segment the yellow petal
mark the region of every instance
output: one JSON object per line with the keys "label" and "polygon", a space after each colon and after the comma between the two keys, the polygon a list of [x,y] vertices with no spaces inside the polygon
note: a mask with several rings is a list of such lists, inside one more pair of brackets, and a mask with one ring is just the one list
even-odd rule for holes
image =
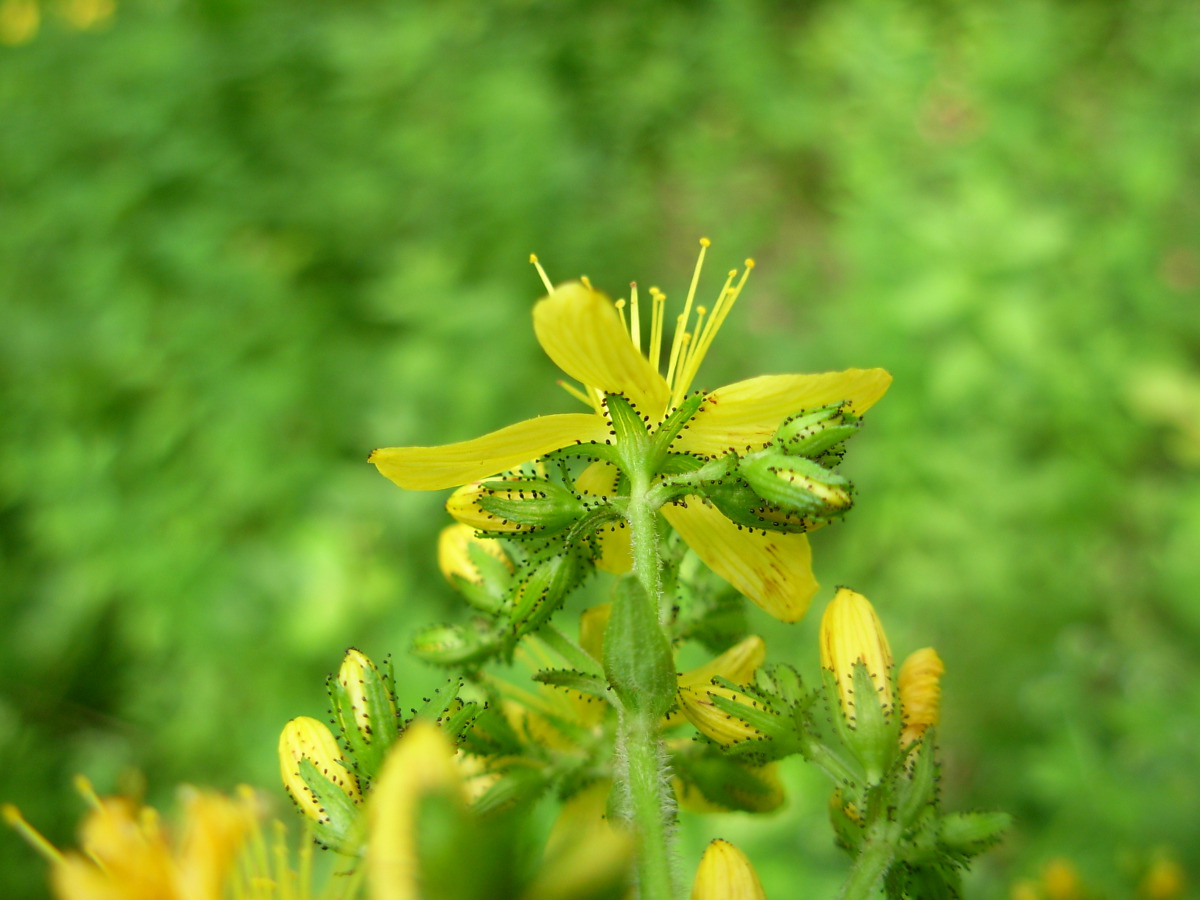
{"label": "yellow petal", "polygon": [[533,418],[471,440],[435,447],[414,447],[384,448],[373,451],[368,459],[385,476],[401,487],[416,490],[435,490],[457,486],[492,476],[570,444],[604,439],[609,434],[604,420],[593,414],[560,414]]}
{"label": "yellow petal", "polygon": [[666,409],[670,396],[670,390],[665,380],[635,348],[612,303],[607,297],[576,282],[557,286],[552,294],[536,303],[533,314],[535,331],[539,342],[549,356],[565,373],[586,385],[606,392],[625,394],[640,412],[657,420]]}
{"label": "yellow petal", "polygon": [[406,731],[387,757],[368,806],[369,837],[366,863],[371,896],[377,900],[416,900],[420,895],[418,888],[416,829],[419,803],[424,795],[437,794],[465,803],[465,793],[451,743],[434,724],[417,719]]}
{"label": "yellow petal", "polygon": [[698,867],[690,900],[766,900],[765,893],[751,863],[742,852],[729,842],[717,839],[711,842]]}
{"label": "yellow petal", "polygon": [[800,411],[844,400],[849,401],[855,414],[861,415],[883,396],[892,380],[887,370],[877,369],[854,369],[816,374],[768,375],[737,382],[712,392],[677,440],[674,449],[710,456],[720,455],[730,450],[738,452],[760,448],[771,439],[784,419]]}
{"label": "yellow petal", "polygon": [[[628,573],[632,568],[632,553],[629,533],[623,519],[605,524],[597,532],[599,555],[596,561],[597,567],[603,571],[618,575]],[[601,460],[588,465],[576,480],[575,487],[583,494],[595,497],[616,495],[619,470],[609,462]]]}
{"label": "yellow petal", "polygon": [[679,687],[704,685],[709,684],[714,677],[722,677],[735,684],[743,685],[750,682],[755,672],[765,659],[765,644],[760,636],[750,635],[709,662],[685,673],[679,678]]}
{"label": "yellow petal", "polygon": [[686,506],[665,505],[662,514],[705,564],[766,612],[785,622],[797,621],[804,615],[819,586],[811,570],[811,551],[805,534],[750,531],[737,526],[712,507],[694,498],[688,498]]}

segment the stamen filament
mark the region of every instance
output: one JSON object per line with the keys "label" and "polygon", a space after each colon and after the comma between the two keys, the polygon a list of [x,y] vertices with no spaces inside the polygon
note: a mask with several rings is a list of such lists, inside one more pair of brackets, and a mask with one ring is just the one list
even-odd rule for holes
{"label": "stamen filament", "polygon": [[623,299],[619,299],[615,301],[614,305],[618,313],[623,330],[629,331],[625,313],[626,301]]}
{"label": "stamen filament", "polygon": [[16,831],[38,852],[50,862],[55,863],[62,862],[63,854],[26,820],[15,805],[7,803],[1,809],[5,823]]}
{"label": "stamen filament", "polygon": [[544,269],[540,263],[536,254],[530,253],[530,263],[534,265],[548,293],[554,293],[554,288]]}
{"label": "stamen filament", "polygon": [[704,357],[746,283],[750,270],[754,268],[754,260],[747,258],[739,281],[734,286],[733,281],[738,274],[736,269],[729,271],[727,279],[702,335],[689,356],[686,370],[681,373],[673,394],[673,402],[678,403],[687,393]]}
{"label": "stamen filament", "polygon": [[675,330],[666,378],[669,387],[673,384],[674,373],[677,366],[682,349],[686,339],[685,322],[685,314],[681,314],[677,317]]}
{"label": "stamen filament", "polygon": [[651,286],[650,290],[652,301],[652,317],[649,354],[648,358],[652,367],[657,371],[659,367],[660,361],[663,332],[663,322],[666,296],[656,287]]}
{"label": "stamen filament", "polygon": [[636,282],[631,282],[630,287],[630,332],[632,341],[636,350],[640,353],[641,349],[640,316],[640,312],[638,300],[638,292]]}
{"label": "stamen filament", "polygon": [[687,325],[694,300],[707,249],[711,243],[708,238],[701,237],[700,242],[701,248],[693,274],[686,299],[683,312],[680,317],[673,341],[667,379],[668,386],[673,385],[672,374],[679,359],[687,331]]}

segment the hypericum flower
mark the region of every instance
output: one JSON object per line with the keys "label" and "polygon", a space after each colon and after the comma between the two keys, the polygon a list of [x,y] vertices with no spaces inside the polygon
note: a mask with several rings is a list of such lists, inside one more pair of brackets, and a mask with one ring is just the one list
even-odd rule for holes
{"label": "hypericum flower", "polygon": [[840,588],[822,617],[819,636],[821,666],[835,675],[842,710],[848,719],[854,720],[856,703],[853,694],[855,665],[864,664],[877,693],[884,713],[892,707],[891,673],[893,659],[885,632],[873,607],[864,596],[846,588]]}
{"label": "hypericum flower", "polygon": [[169,828],[152,808],[143,807],[127,797],[98,798],[85,778],[76,783],[93,809],[82,826],[80,837],[81,852],[60,852],[27,824],[14,807],[6,806],[3,813],[10,824],[18,828],[52,863],[51,880],[55,896],[61,900],[221,900],[238,878],[234,864],[256,826],[261,806],[251,790],[243,789],[237,798],[191,788],[181,790],[182,816],[175,829]]}
{"label": "hypericum flower", "polygon": [[690,900],[766,900],[766,896],[755,870],[745,855],[732,844],[719,838],[711,842],[698,867]]}
{"label": "hypericum flower", "polygon": [[[621,393],[654,429],[687,397],[701,363],[742,290],[753,261],[747,259],[744,271],[731,270],[711,311],[693,303],[708,242],[705,238],[670,350],[664,354],[665,295],[652,287],[650,334],[643,340],[636,285],[631,290],[627,328],[624,301],[615,304],[584,280],[553,286],[538,266],[550,294],[534,305],[534,330],[543,349],[565,374],[583,384],[581,389],[564,383],[566,390],[589,406],[590,412],[536,417],[472,440],[442,446],[376,449],[368,459],[389,479],[406,489],[437,490],[476,482],[570,445],[609,440],[611,426],[603,396]],[[892,378],[883,369],[853,369],[809,375],[767,375],[740,381],[705,394],[702,404],[672,445],[672,451],[708,458],[760,450],[770,443],[783,420],[799,411],[845,401],[849,412],[860,416],[884,394]],[[788,622],[801,618],[818,586],[811,572],[811,552],[804,533],[762,532],[736,525],[708,504],[694,498],[684,504],[664,506],[662,514],[706,565],[771,614]]]}
{"label": "hypericum flower", "polygon": [[898,687],[903,717],[903,729],[900,739],[901,746],[908,746],[919,739],[928,727],[936,725],[938,721],[940,696],[940,678],[944,671],[944,665],[934,648],[922,648],[909,655],[901,666],[898,675]]}

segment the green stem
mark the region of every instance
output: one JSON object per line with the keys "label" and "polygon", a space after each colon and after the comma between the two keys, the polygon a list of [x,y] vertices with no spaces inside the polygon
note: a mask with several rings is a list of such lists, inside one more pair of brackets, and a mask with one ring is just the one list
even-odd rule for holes
{"label": "green stem", "polygon": [[676,896],[670,851],[671,827],[664,801],[664,774],[666,766],[657,733],[657,723],[646,723],[641,715],[623,713],[617,736],[618,745],[624,750],[626,785],[636,844],[636,863],[639,900],[672,900]]}
{"label": "green stem", "polygon": [[848,877],[837,896],[837,900],[870,900],[877,895],[879,883],[894,859],[896,850],[894,843],[888,836],[881,836],[864,843]]}
{"label": "green stem", "polygon": [[[636,845],[636,865],[640,900],[675,900],[677,892],[672,864],[672,840],[674,828],[674,807],[668,795],[669,768],[659,735],[659,717],[632,710],[623,710],[617,736],[617,759],[624,759],[629,805]],[[670,611],[663,602],[657,511],[647,495],[650,488],[649,479],[633,472],[627,517],[631,533],[633,571],[655,611],[655,618],[665,628]]]}

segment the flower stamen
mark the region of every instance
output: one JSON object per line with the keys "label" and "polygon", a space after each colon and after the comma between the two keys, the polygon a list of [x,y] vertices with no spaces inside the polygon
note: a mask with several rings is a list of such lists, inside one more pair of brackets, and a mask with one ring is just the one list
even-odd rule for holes
{"label": "flower stamen", "polygon": [[530,253],[530,263],[534,265],[548,293],[553,295],[554,291],[553,285],[539,261],[537,255]]}
{"label": "flower stamen", "polygon": [[636,350],[640,353],[641,349],[640,316],[638,297],[637,282],[630,282],[630,332],[632,341]]}
{"label": "flower stamen", "polygon": [[687,393],[702,361],[738,297],[743,289],[751,269],[755,266],[754,259],[747,258],[740,278],[735,285],[734,280],[738,274],[737,269],[730,270],[725,283],[709,318],[688,357],[686,365],[679,374],[679,378],[672,386],[672,404],[677,405]]}
{"label": "flower stamen", "polygon": [[652,316],[649,355],[648,360],[653,368],[657,371],[659,367],[661,352],[661,346],[663,334],[663,323],[666,295],[653,285],[650,289],[652,300]]}
{"label": "flower stamen", "polygon": [[17,807],[11,804],[3,804],[2,812],[5,823],[16,831],[38,852],[50,862],[57,863],[62,861],[63,855],[57,848],[26,820]]}

